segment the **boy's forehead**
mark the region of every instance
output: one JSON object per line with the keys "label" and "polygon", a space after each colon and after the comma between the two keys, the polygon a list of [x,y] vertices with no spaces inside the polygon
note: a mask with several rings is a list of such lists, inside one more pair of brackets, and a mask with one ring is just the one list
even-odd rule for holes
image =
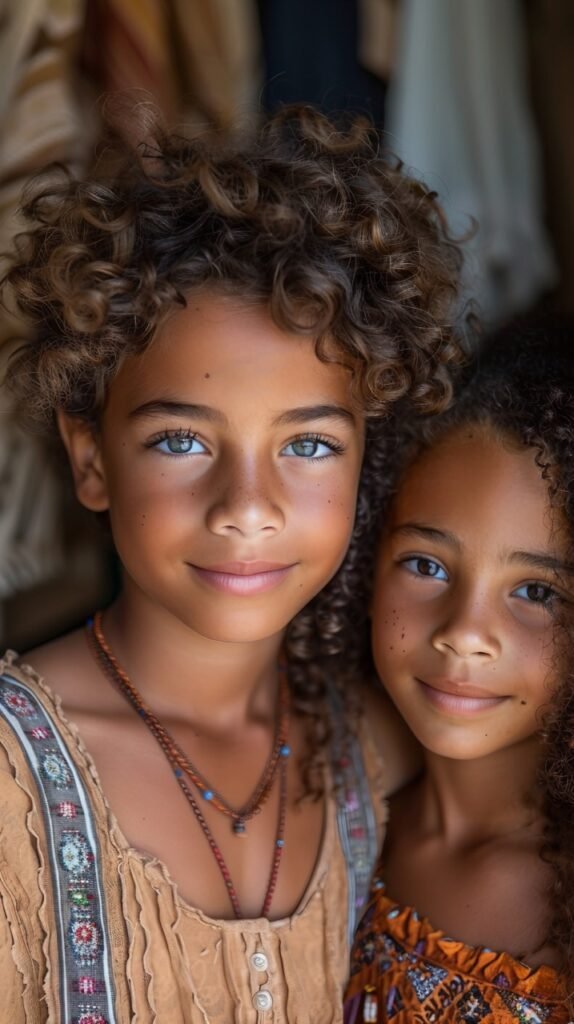
{"label": "boy's forehead", "polygon": [[284,329],[275,323],[268,309],[263,304],[241,303],[239,298],[203,293],[190,298],[186,307],[175,311],[168,316],[145,351],[126,358],[110,388],[109,401],[131,407],[162,398],[177,401],[196,400],[196,391],[201,390],[203,401],[210,398],[217,404],[232,402],[243,392],[261,403],[283,408],[310,401],[327,404],[335,399],[358,415],[359,411],[353,395],[351,368],[343,364],[335,345],[327,343],[321,359],[317,353],[315,338]]}

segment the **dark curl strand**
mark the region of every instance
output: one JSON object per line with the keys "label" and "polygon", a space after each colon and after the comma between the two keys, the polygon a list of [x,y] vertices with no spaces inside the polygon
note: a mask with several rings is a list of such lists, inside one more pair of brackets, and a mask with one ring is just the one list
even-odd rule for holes
{"label": "dark curl strand", "polygon": [[190,140],[155,126],[139,151],[129,153],[114,176],[75,181],[63,169],[34,179],[25,195],[22,214],[31,227],[17,238],[17,252],[6,278],[23,315],[37,327],[35,341],[19,352],[9,372],[9,383],[25,416],[43,430],[54,429],[54,409],[96,419],[105,399],[107,387],[125,353],[144,350],[165,314],[196,288],[211,287],[268,305],[277,325],[315,338],[320,356],[324,337],[334,337],[343,359],[353,365],[358,393],[366,410],[378,414],[404,395],[426,412],[443,408],[451,393],[451,369],[460,359],[460,344],[453,330],[453,311],[461,260],[459,248],[450,240],[435,195],[402,173],[398,164],[382,151],[379,135],[366,120],[357,120],[344,132],[311,108],[285,108],[246,141],[224,142],[208,137]]}
{"label": "dark curl strand", "polygon": [[[399,405],[388,424],[372,424],[361,482],[358,516],[349,554],[338,575],[316,600],[313,609],[315,622],[305,622],[310,654],[328,676],[344,655],[345,672],[338,675],[350,691],[357,678],[376,679],[370,648],[370,625],[368,617],[376,549],[385,516],[405,470],[416,456],[451,430],[462,426],[487,425],[502,442],[532,449],[548,489],[550,503],[566,530],[566,563],[574,568],[574,336],[570,330],[557,328],[547,331],[511,329],[493,339],[473,368],[451,407],[437,418],[403,418]],[[566,603],[557,616],[555,631],[555,691],[541,715],[541,738],[544,753],[536,798],[545,826],[541,855],[551,866],[553,880],[549,900],[547,941],[557,951],[572,1014],[574,1005],[574,601]],[[564,581],[565,592],[573,593],[572,578]],[[328,637],[320,624],[329,621]]]}

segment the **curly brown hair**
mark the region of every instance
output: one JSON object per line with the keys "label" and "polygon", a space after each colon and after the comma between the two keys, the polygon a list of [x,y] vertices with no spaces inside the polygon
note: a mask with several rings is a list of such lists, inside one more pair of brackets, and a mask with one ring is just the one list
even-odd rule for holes
{"label": "curly brown hair", "polygon": [[460,360],[460,343],[452,327],[461,259],[459,247],[449,238],[435,194],[402,173],[397,162],[383,152],[379,135],[365,119],[355,120],[344,132],[311,108],[287,108],[264,123],[254,135],[227,143],[213,137],[190,140],[155,125],[145,145],[127,155],[114,174],[76,181],[62,170],[34,179],[25,194],[22,212],[31,229],[21,234],[5,280],[25,318],[36,326],[34,341],[20,349],[9,370],[7,380],[26,419],[55,434],[55,409],[97,421],[110,383],[126,353],[140,352],[148,345],[164,315],[198,287],[214,287],[267,305],[278,326],[313,337],[322,356],[325,337],[334,338],[341,356],[353,365],[356,387],[366,411],[377,414],[406,394],[419,409],[441,409],[451,396],[451,369]]}
{"label": "curly brown hair", "polygon": [[[329,358],[325,341],[335,339],[338,359],[351,365],[358,398],[368,416],[382,415],[399,400],[427,413],[441,410],[451,398],[453,373],[462,360],[463,344],[454,322],[461,260],[460,247],[451,240],[434,193],[402,173],[399,162],[383,150],[380,135],[366,119],[355,119],[344,131],[310,107],[284,108],[247,138],[223,141],[211,136],[191,140],[167,131],[158,123],[146,127],[147,143],[116,160],[117,171],[76,181],[60,168],[33,180],[24,197],[23,214],[30,228],[20,236],[5,281],[23,315],[36,327],[34,340],[19,349],[9,367],[7,381],[26,422],[59,442],[54,416],[58,408],[97,424],[110,383],[126,354],[144,351],[166,314],[199,288],[206,287],[265,304],[278,326],[314,338],[319,357]],[[324,712],[325,679],[306,656],[305,621],[314,621],[312,612],[302,616],[288,641],[291,683],[297,707],[310,717],[314,753],[327,743],[330,717]],[[310,757],[307,788],[320,793],[319,758]],[[326,637],[332,628],[327,620],[321,626]]]}
{"label": "curly brown hair", "polygon": [[[351,691],[359,678],[377,681],[370,646],[369,606],[371,600],[376,549],[386,515],[405,469],[419,454],[458,426],[486,424],[498,434],[534,451],[537,465],[548,486],[549,503],[556,509],[567,530],[566,564],[574,565],[574,338],[571,330],[554,328],[547,332],[516,327],[496,337],[468,370],[469,377],[449,409],[433,419],[402,416],[398,407],[390,423],[370,423],[355,529],[347,558],[336,577],[315,600],[311,614],[307,611],[301,641],[315,669],[327,677],[337,672],[339,685]],[[551,865],[553,880],[550,896],[547,940],[557,951],[568,994],[574,990],[574,607],[565,603],[557,616],[555,628],[555,687],[550,703],[541,712],[541,763],[537,801],[546,829],[540,854]],[[339,668],[344,653],[345,671]],[[571,591],[571,579],[564,584]]]}

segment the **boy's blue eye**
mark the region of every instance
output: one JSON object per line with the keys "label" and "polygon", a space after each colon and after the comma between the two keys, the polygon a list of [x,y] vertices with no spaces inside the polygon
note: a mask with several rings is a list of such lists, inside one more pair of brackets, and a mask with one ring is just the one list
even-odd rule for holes
{"label": "boy's blue eye", "polygon": [[153,443],[153,447],[164,454],[178,456],[176,455],[202,454],[206,452],[205,446],[193,435],[180,435],[174,434],[164,436]]}
{"label": "boy's blue eye", "polygon": [[342,451],[342,447],[335,444],[335,442],[322,440],[320,437],[302,437],[295,440],[286,445],[281,454],[291,457],[296,457],[310,459],[321,459]]}
{"label": "boy's blue eye", "polygon": [[532,582],[524,584],[515,590],[512,595],[528,602],[545,606],[549,606],[558,599],[559,595],[550,585],[537,582]]}
{"label": "boy's blue eye", "polygon": [[407,570],[415,575],[435,579],[441,581],[448,581],[448,575],[443,567],[437,562],[431,559],[423,557],[411,557],[400,562]]}

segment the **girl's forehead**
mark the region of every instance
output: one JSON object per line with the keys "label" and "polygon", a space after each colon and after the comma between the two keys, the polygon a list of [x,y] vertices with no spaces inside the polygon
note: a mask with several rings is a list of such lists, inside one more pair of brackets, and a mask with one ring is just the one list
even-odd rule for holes
{"label": "girl's forehead", "polygon": [[407,522],[421,522],[457,537],[471,548],[475,544],[500,549],[515,544],[546,548],[556,541],[556,518],[550,504],[549,486],[536,462],[536,451],[499,436],[492,429],[479,425],[457,427],[418,456],[405,472],[392,505],[390,519],[391,525]]}

